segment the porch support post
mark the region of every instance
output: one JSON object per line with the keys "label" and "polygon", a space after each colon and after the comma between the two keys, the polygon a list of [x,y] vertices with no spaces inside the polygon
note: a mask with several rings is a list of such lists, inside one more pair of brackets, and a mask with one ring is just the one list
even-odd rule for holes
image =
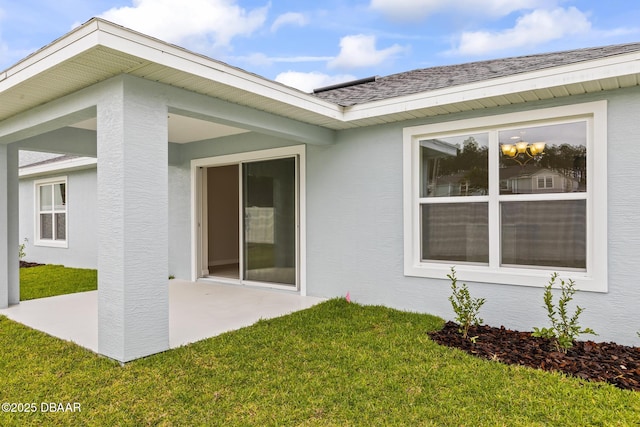
{"label": "porch support post", "polygon": [[123,362],[166,350],[169,346],[168,261],[168,129],[166,100],[154,93],[153,88],[143,80],[123,76],[112,80],[112,86],[97,106],[97,147],[98,169],[97,180],[98,202],[98,353]]}
{"label": "porch support post", "polygon": [[11,304],[18,304],[20,299],[19,278],[18,241],[19,226],[18,221],[19,212],[18,205],[18,150],[16,144],[12,145],[0,145],[0,308],[6,308]]}

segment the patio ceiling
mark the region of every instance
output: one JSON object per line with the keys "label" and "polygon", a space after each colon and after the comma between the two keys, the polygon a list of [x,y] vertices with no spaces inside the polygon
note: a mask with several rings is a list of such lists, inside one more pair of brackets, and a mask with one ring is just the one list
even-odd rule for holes
{"label": "patio ceiling", "polygon": [[[250,132],[247,130],[221,124],[175,114],[169,114],[168,119],[168,141],[172,143],[184,144],[192,142]],[[70,127],[91,130],[97,130],[97,119],[93,118],[76,123]]]}

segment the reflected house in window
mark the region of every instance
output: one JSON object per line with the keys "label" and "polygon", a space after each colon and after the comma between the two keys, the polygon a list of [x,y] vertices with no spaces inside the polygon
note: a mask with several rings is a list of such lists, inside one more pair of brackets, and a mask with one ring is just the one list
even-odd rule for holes
{"label": "reflected house in window", "polygon": [[549,169],[535,165],[526,165],[524,166],[517,165],[506,167],[500,169],[500,186],[501,194],[531,194],[551,192],[574,192],[579,191],[580,183],[577,179]]}
{"label": "reflected house in window", "polygon": [[479,135],[465,136],[461,143],[454,143],[461,138],[428,139],[420,142],[423,160],[423,197],[481,196],[487,194],[487,162],[488,154],[486,145],[477,141],[483,138]]}

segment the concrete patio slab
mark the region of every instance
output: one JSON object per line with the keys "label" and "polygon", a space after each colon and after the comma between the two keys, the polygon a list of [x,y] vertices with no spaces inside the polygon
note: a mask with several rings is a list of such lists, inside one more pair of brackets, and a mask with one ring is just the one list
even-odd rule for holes
{"label": "concrete patio slab", "polygon": [[[323,301],[323,298],[309,297],[282,291],[221,284],[207,281],[195,282],[172,280],[169,284],[169,318],[170,348],[174,348],[254,324],[257,320],[277,317],[308,308]],[[25,325],[62,339],[70,341],[97,353],[98,348],[98,291],[78,293],[25,301],[5,309],[0,309],[0,314]]]}

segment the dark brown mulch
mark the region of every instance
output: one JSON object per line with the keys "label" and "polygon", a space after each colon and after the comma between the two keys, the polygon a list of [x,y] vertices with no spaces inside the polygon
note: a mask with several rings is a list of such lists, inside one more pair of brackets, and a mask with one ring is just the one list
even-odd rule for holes
{"label": "dark brown mulch", "polygon": [[20,268],[26,268],[40,266],[45,264],[43,264],[32,262],[28,262],[20,260]]}
{"label": "dark brown mulch", "polygon": [[576,341],[566,354],[558,351],[551,340],[533,337],[530,332],[520,332],[499,327],[479,326],[470,328],[469,337],[476,337],[475,343],[458,333],[459,325],[453,322],[447,322],[442,330],[429,333],[430,337],[439,344],[460,349],[472,355],[513,365],[522,365],[550,371],[560,371],[569,375],[593,381],[604,381],[623,389],[640,391],[640,347],[632,347],[609,343],[598,343],[591,341]]}

